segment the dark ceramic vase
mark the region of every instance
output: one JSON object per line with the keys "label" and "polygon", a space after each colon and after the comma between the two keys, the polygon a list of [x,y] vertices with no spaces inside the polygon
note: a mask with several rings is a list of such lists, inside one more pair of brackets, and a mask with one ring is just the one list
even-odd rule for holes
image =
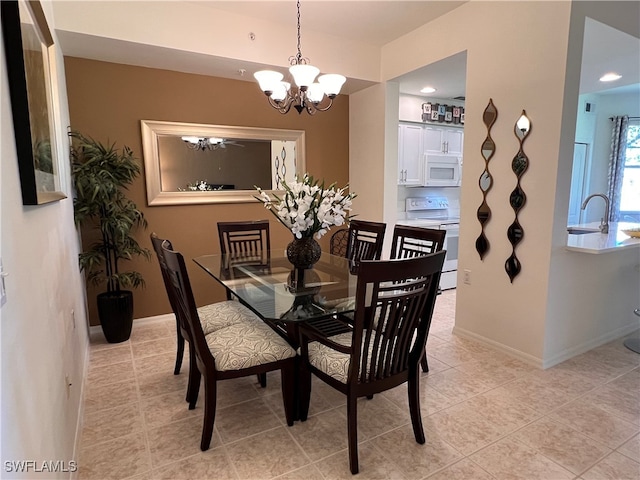
{"label": "dark ceramic vase", "polygon": [[304,237],[300,239],[295,238],[288,245],[286,251],[288,260],[290,261],[293,266],[299,269],[307,269],[312,267],[321,257],[321,248],[317,241],[312,237]]}
{"label": "dark ceramic vase", "polygon": [[128,340],[131,334],[133,318],[133,295],[131,291],[124,290],[117,292],[108,292],[102,293],[97,296],[97,304],[99,317],[103,332],[108,343],[119,343]]}

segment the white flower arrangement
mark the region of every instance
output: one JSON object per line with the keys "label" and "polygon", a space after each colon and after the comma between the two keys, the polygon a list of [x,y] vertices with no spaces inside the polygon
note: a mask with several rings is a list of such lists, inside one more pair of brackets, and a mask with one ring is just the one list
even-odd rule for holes
{"label": "white flower arrangement", "polygon": [[182,188],[178,187],[178,191],[207,191],[216,190],[205,180],[197,180],[194,182],[186,184],[186,188]]}
{"label": "white flower arrangement", "polygon": [[296,175],[295,181],[288,183],[282,182],[285,193],[282,199],[274,195],[275,200],[260,188],[256,186],[259,196],[255,198],[262,202],[265,208],[271,211],[282,224],[291,231],[296,238],[311,237],[318,239],[328,232],[331,226],[342,226],[351,216],[347,215],[351,209],[352,201],[356,194],[346,192],[348,185],[342,188],[336,188],[335,182],[328,187],[324,188],[324,181],[319,182],[306,173],[300,183]]}

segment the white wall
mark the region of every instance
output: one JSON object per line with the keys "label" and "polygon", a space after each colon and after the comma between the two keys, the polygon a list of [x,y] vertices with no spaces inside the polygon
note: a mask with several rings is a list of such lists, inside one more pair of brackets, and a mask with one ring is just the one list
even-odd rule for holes
{"label": "white wall", "polygon": [[[120,60],[130,50],[132,63],[139,64],[140,52],[144,52],[145,66],[162,67],[162,51],[148,47],[162,47],[180,51],[183,59],[201,58],[202,67],[193,73],[207,74],[207,63],[224,65],[226,59],[240,59],[247,63],[249,73],[258,65],[275,65],[288,66],[288,57],[295,54],[296,26],[294,4],[290,2],[283,3],[283,18],[291,18],[291,23],[272,22],[244,16],[213,8],[205,2],[166,1],[158,2],[137,1],[119,2],[101,2],[55,1],[54,8],[61,36],[75,42],[74,55],[83,57],[82,46],[95,43],[95,36],[113,39],[109,46],[103,48],[101,60],[128,63]],[[304,17],[303,3],[302,54],[324,72],[338,72],[352,79],[375,81],[379,79],[380,55],[379,48],[373,45],[319,33],[313,30],[313,19]],[[252,42],[248,36],[251,31],[256,37]],[[255,81],[249,76],[248,81]]]}
{"label": "white wall", "polygon": [[[84,375],[88,342],[82,282],[77,263],[78,243],[73,222],[72,198],[41,206],[22,206],[4,51],[2,48],[0,63],[2,67],[0,104],[1,112],[0,217],[2,221],[0,247],[6,273],[7,302],[1,309],[1,387],[2,414],[1,421],[3,478],[34,478],[34,472],[19,474],[5,472],[5,461],[33,460],[38,462],[78,460],[74,451],[81,406],[81,392]],[[62,54],[57,50],[55,76],[57,105],[59,153],[65,154],[61,160],[64,187],[69,195],[68,142],[66,135],[68,116]],[[38,478],[69,478],[69,473],[37,474]],[[73,386],[67,389],[65,375],[69,376]],[[71,311],[75,311],[75,325],[72,319]],[[47,9],[50,27],[52,17]]]}
{"label": "white wall", "polygon": [[[579,81],[582,50],[582,41],[586,16],[619,29],[640,38],[640,26],[637,21],[640,16],[640,3],[632,2],[575,2],[572,5],[567,74],[571,81],[567,82],[563,115],[563,131],[559,153],[557,181],[555,188],[555,201],[548,290],[545,321],[544,365],[549,366],[598,345],[630,332],[637,328],[639,323],[633,312],[637,305],[640,288],[640,256],[637,250],[594,255],[566,251],[566,216],[571,178],[572,157],[578,99],[574,91]],[[596,133],[603,128],[599,118],[596,124]],[[592,181],[601,175],[592,171]],[[597,154],[593,153],[594,164],[597,160]]]}
{"label": "white wall", "polygon": [[[566,227],[573,147],[576,130],[576,117],[585,12],[591,12],[598,21],[622,23],[625,31],[637,29],[638,5],[633,2],[484,2],[471,2],[383,47],[382,79],[391,79],[462,51],[467,50],[467,75],[464,165],[460,200],[461,216],[459,270],[471,270],[471,286],[459,282],[455,332],[485,341],[544,368],[634,327],[627,315],[617,315],[637,299],[638,286],[623,263],[631,260],[625,255],[597,260],[566,252]],[[510,164],[519,147],[512,129],[522,110],[526,110],[533,124],[524,149],[531,163],[521,182],[528,201],[518,216],[526,235],[516,250],[523,270],[511,284],[503,266],[512,250],[505,233],[515,216],[507,200],[517,181]],[[475,250],[475,240],[481,230],[475,214],[482,198],[477,182],[485,164],[479,152],[486,133],[481,114],[491,97],[498,111],[498,118],[491,131],[497,150],[489,165],[495,182],[487,197],[493,215],[485,230],[492,245],[483,262]],[[601,302],[604,295],[617,304],[609,310],[617,316],[614,327],[594,302]],[[603,275],[584,276],[584,263],[603,270]],[[585,298],[580,292],[583,278],[588,291],[599,289],[600,294]],[[492,29],[485,29],[477,22],[477,18],[491,18]],[[351,123],[351,135],[359,135],[360,125]],[[377,114],[373,108],[359,115],[368,118]],[[630,289],[636,288],[636,299],[628,294]],[[606,274],[612,269],[621,275]]]}
{"label": "white wall", "polygon": [[[382,65],[384,78],[393,78],[462,51],[467,50],[467,73],[465,111],[464,165],[460,203],[461,208],[460,269],[471,269],[472,285],[460,285],[458,289],[456,331],[480,338],[514,352],[534,363],[542,364],[544,336],[544,322],[553,200],[550,185],[555,183],[553,164],[557,154],[566,58],[562,46],[566,44],[570,5],[563,2],[470,2],[446,15],[384,47]],[[512,129],[523,108],[532,119],[532,131],[525,148],[532,165],[523,177],[523,187],[530,198],[520,217],[526,237],[517,250],[523,264],[523,271],[511,285],[503,265],[512,250],[504,232],[515,216],[507,200],[516,180],[509,165],[519,146]],[[484,261],[480,260],[474,245],[481,228],[474,214],[482,200],[478,179],[484,166],[479,147],[487,134],[481,114],[491,97],[500,113],[491,133],[498,147],[490,165],[495,183],[487,198],[493,213],[486,231],[492,246]],[[477,22],[477,18],[492,18],[492,29],[485,29]],[[514,23],[514,18],[527,19]],[[431,45],[427,50],[418,45]],[[448,35],[454,29],[457,35]]]}

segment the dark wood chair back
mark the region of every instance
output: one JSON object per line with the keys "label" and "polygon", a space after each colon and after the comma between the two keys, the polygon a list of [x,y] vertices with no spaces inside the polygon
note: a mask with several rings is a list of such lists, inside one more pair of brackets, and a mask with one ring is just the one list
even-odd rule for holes
{"label": "dark wood chair back", "polygon": [[383,244],[386,227],[385,223],[365,221],[361,220],[351,220],[349,226],[349,236],[346,257],[354,262],[358,262],[362,260],[379,260],[382,255]]}
{"label": "dark wood chair back", "polygon": [[442,250],[444,243],[446,234],[446,230],[442,230],[400,225],[396,225],[394,228],[390,259],[411,258],[418,256],[422,256]]}
{"label": "dark wood chair back", "polygon": [[330,253],[337,256],[346,257],[349,237],[349,228],[341,228],[333,233],[330,239]]}
{"label": "dark wood chair back", "polygon": [[223,222],[217,222],[220,243],[221,253],[233,255],[235,257],[263,257],[270,249],[270,233],[268,220],[259,220],[257,221]]}
{"label": "dark wood chair back", "polygon": [[166,242],[167,248],[171,250],[173,249],[171,242],[169,240],[158,237],[154,231],[150,236],[153,248],[159,263],[165,289],[167,293],[172,310],[176,312],[175,300],[173,297],[173,292],[170,286],[166,268],[166,262],[164,256],[162,245]]}
{"label": "dark wood chair back", "polygon": [[[407,380],[410,368],[417,368],[429,328],[441,273],[445,252],[438,252],[431,255],[409,259],[382,261],[362,261],[359,267],[353,337],[352,364],[360,366],[350,372],[349,383],[360,385],[361,396],[390,388]],[[374,387],[377,381],[382,384]]]}
{"label": "dark wood chair back", "polygon": [[[426,255],[443,249],[446,234],[446,230],[432,229],[419,227],[396,225],[394,229],[390,258],[411,258]],[[428,359],[427,359],[426,350],[421,360],[422,369],[425,373],[429,371]]]}
{"label": "dark wood chair back", "polygon": [[167,276],[170,288],[174,297],[176,306],[176,314],[184,326],[188,329],[190,341],[190,348],[193,348],[195,352],[198,366],[208,370],[215,371],[215,363],[212,355],[207,345],[205,337],[198,314],[190,282],[183,257],[179,252],[173,251],[169,242],[165,242],[162,247],[165,261]]}
{"label": "dark wood chair back", "polygon": [[169,302],[176,318],[177,352],[174,370],[174,375],[179,375],[184,354],[184,344],[185,340],[189,341],[189,334],[186,326],[181,324],[180,320],[177,314],[177,306],[173,291],[169,282],[166,263],[162,247],[165,243],[168,249],[172,250],[171,241],[158,237],[154,231],[150,236],[153,248],[159,263],[162,276]]}

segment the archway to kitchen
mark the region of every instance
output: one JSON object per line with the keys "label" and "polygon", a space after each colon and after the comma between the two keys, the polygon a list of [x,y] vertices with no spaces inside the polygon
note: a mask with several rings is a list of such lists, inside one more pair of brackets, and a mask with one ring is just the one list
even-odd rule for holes
{"label": "archway to kitchen", "polygon": [[447,255],[440,284],[442,290],[456,288],[460,213],[460,196],[462,176],[466,88],[466,74],[467,52],[463,51],[393,79],[398,86],[398,161],[397,184],[397,223],[447,230],[445,245]]}

